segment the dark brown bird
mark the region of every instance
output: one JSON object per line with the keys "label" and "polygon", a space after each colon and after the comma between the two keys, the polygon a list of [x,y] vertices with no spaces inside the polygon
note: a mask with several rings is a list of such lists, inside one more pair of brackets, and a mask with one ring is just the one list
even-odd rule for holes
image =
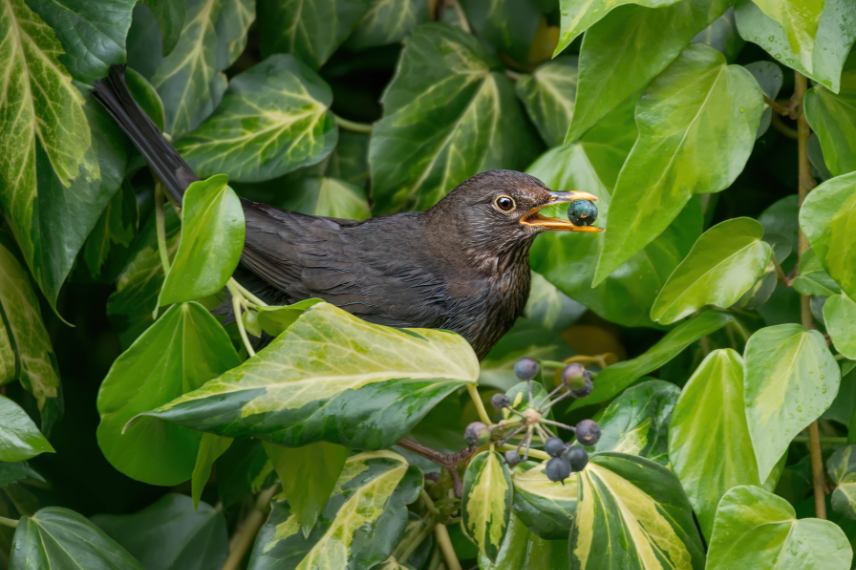
{"label": "dark brown bird", "polygon": [[[246,237],[241,262],[243,270],[250,273],[251,287],[269,303],[288,303],[317,296],[369,321],[399,327],[447,328],[464,336],[481,359],[521,315],[531,286],[528,254],[535,235],[546,230],[594,232],[598,229],[540,215],[538,210],[548,205],[596,197],[582,192],[552,192],[534,177],[511,170],[489,170],[469,178],[427,211],[377,217],[361,222],[298,214],[245,200]],[[108,77],[95,85],[95,95],[140,151],[179,204],[184,190],[197,177],[128,93],[121,68],[114,68]]]}

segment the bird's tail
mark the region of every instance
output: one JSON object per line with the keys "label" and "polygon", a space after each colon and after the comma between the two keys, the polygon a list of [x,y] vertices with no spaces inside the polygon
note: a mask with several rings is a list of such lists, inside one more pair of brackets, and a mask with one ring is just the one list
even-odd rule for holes
{"label": "bird's tail", "polygon": [[180,204],[186,187],[197,179],[192,170],[133,98],[125,81],[124,70],[122,66],[113,66],[107,77],[94,84],[94,95],[142,154],[156,175],[164,185],[172,197]]}

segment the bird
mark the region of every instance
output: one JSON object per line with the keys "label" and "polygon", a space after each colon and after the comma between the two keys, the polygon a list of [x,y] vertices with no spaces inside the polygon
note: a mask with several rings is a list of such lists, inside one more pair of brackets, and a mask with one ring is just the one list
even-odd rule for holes
{"label": "bird", "polygon": [[[370,322],[394,327],[447,329],[459,334],[468,341],[481,360],[523,312],[530,290],[529,250],[536,236],[545,231],[597,232],[601,229],[541,215],[540,210],[549,205],[598,198],[581,191],[558,192],[550,190],[537,178],[519,171],[498,169],[481,172],[462,182],[426,211],[398,213],[356,221],[291,212],[241,198],[247,231],[238,271],[240,281],[267,303],[286,304],[309,298],[320,298]],[[128,91],[122,66],[114,66],[106,77],[94,84],[94,96],[135,145],[178,206],[186,187],[198,178]]]}

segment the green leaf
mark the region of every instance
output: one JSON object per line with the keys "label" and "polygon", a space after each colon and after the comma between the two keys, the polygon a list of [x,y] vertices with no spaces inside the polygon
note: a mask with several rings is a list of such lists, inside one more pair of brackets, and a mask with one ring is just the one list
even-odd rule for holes
{"label": "green leaf", "polygon": [[265,56],[278,52],[291,53],[316,69],[320,68],[347,38],[370,4],[368,0],[260,0],[258,4],[259,40],[261,51]]}
{"label": "green leaf", "polygon": [[99,390],[97,405],[101,420],[96,433],[100,449],[115,468],[129,476],[151,484],[174,485],[191,478],[201,434],[175,425],[147,420],[126,426],[130,419],[140,413],[156,407],[200,386],[206,381],[237,365],[240,360],[226,333],[217,320],[200,305],[189,303],[171,307],[122,354],[115,360]]}
{"label": "green leaf", "polygon": [[186,17],[186,3],[183,1],[165,0],[143,0],[143,4],[149,8],[153,15],[160,29],[162,37],[162,50],[164,54],[169,54],[175,47],[179,41]]}
{"label": "green leaf", "polygon": [[831,276],[851,298],[856,297],[856,248],[851,247],[856,241],[856,184],[856,171],[827,180],[812,191],[803,203],[799,214],[800,226],[811,244],[813,250]]}
{"label": "green leaf", "polygon": [[602,370],[595,379],[593,392],[588,396],[575,402],[570,409],[576,409],[612,399],[637,380],[663,366],[700,338],[718,330],[731,321],[732,317],[726,314],[712,311],[706,311],[676,326],[644,353],[632,359],[613,364]]}
{"label": "green leaf", "polygon": [[42,453],[55,451],[51,445],[22,408],[12,400],[0,394],[0,461],[9,462],[24,461]]}
{"label": "green leaf", "polygon": [[303,535],[297,518],[285,501],[274,502],[270,516],[257,537],[248,566],[249,570],[309,568],[370,568],[387,558],[403,533],[407,522],[407,505],[415,501],[422,486],[422,478],[417,468],[409,466],[403,457],[390,451],[378,451],[359,454],[349,458],[319,521],[308,536]]}
{"label": "green leaf", "polygon": [[515,517],[519,517],[534,534],[545,539],[560,539],[567,538],[576,509],[578,494],[578,482],[577,475],[573,474],[563,482],[554,482],[549,480],[544,471],[546,464],[542,462],[535,465],[525,464],[515,469],[512,476],[513,488],[513,506]]}
{"label": "green leaf", "polygon": [[317,163],[330,153],[336,144],[337,132],[333,115],[328,108],[332,102],[332,93],[329,87],[316,73],[290,55],[274,55],[233,78],[216,111],[198,127],[178,141],[177,148],[199,176],[209,176],[223,171],[234,181],[260,181],[277,177],[301,167]]}
{"label": "green leaf", "polygon": [[826,470],[835,485],[831,499],[832,507],[834,511],[849,519],[856,519],[856,445],[848,445],[837,450],[827,459]]}
{"label": "green leaf", "polygon": [[[718,192],[728,187],[742,170],[751,152],[764,106],[762,92],[749,72],[741,66],[727,65],[721,53],[706,46],[695,44],[686,49],[674,64],[655,80],[645,93],[636,108],[637,139],[626,160],[616,183],[604,245],[595,273],[593,284],[597,284],[668,227],[694,193]],[[695,86],[691,91],[684,88],[689,84]]]}
{"label": "green leaf", "polygon": [[[737,58],[745,43],[738,33],[736,27],[734,12],[733,8],[728,8],[727,11],[715,20],[693,38],[693,42],[708,45],[723,53],[727,61],[732,62]],[[775,65],[770,62],[757,62],[760,63]],[[781,77],[781,70],[779,74]]]}
{"label": "green leaf", "polygon": [[[783,84],[784,76],[780,66],[770,61],[762,60],[745,65],[746,69],[751,73],[762,89],[766,97],[772,100],[776,100]],[[773,111],[771,107],[767,106],[763,112],[759,129],[755,138],[760,138],[768,129],[772,121],[772,115]],[[733,11],[728,13],[733,15]]]}
{"label": "green leaf", "polygon": [[701,569],[704,565],[704,553],[700,537],[694,523],[690,506],[677,478],[663,466],[642,458],[609,452],[594,455],[584,470],[579,473],[580,497],[570,536],[569,547],[572,567],[584,569]]}
{"label": "green leaf", "polygon": [[371,214],[366,194],[362,189],[350,183],[335,178],[323,177],[308,177],[301,180],[296,187],[289,189],[289,194],[282,203],[285,208],[307,214],[345,219],[363,220],[369,218]]}
{"label": "green leaf", "polygon": [[743,358],[732,349],[720,349],[709,353],[692,375],[683,389],[674,410],[669,433],[669,457],[673,468],[698,516],[701,528],[706,538],[710,538],[717,506],[721,497],[732,487],[745,484],[760,485],[760,480],[745,413]]}
{"label": "green leaf", "polygon": [[853,15],[852,4],[849,0],[753,0],[743,0],[737,5],[736,18],[738,30],[743,38],[760,46],[781,63],[806,75],[833,91],[838,93],[841,70],[856,36],[856,19]]}
{"label": "green leaf", "polygon": [[565,57],[541,64],[531,75],[525,75],[516,81],[515,88],[517,94],[544,141],[551,147],[562,144],[573,114],[577,79],[577,59],[573,57]]}
{"label": "green leaf", "polygon": [[505,58],[524,64],[530,62],[530,54],[533,50],[533,42],[542,20],[541,8],[538,3],[528,0],[513,2],[501,0],[459,0],[463,13],[473,34]]}
{"label": "green leaf", "polygon": [[472,458],[468,464],[464,475],[462,503],[461,507],[463,528],[478,546],[480,555],[496,561],[509,525],[513,496],[513,489],[510,475],[507,465],[500,455],[494,451],[484,451]]}
{"label": "green leaf", "polygon": [[745,347],[745,391],[746,417],[761,480],[766,479],[794,437],[822,414],[831,404],[837,394],[840,380],[839,368],[820,333],[795,324],[783,324],[760,329],[751,336]]}
{"label": "green leaf", "polygon": [[137,227],[138,207],[135,194],[129,184],[123,184],[107,204],[95,226],[87,238],[82,251],[83,258],[91,274],[97,278],[108,259],[113,247],[118,246],[130,246],[135,236]]}
{"label": "green leaf", "polygon": [[729,0],[685,0],[669,6],[655,9],[629,5],[617,9],[591,28],[585,36],[580,51],[578,87],[573,119],[566,138],[567,143],[574,141],[625,100],[632,99],[677,58],[695,35],[724,13],[731,3]]}
{"label": "green leaf", "polygon": [[233,442],[233,439],[221,437],[210,433],[203,433],[200,439],[199,446],[191,477],[191,492],[194,508],[197,510],[201,496],[210,477],[213,466],[219,457],[227,451]]}
{"label": "green leaf", "polygon": [[851,566],[852,550],[844,532],[832,522],[813,518],[797,519],[793,508],[786,500],[758,487],[740,486],[730,490],[719,503],[708,553],[706,569],[711,570],[730,570],[734,568],[751,568],[761,570],[780,568],[822,568],[826,570],[847,570]]}
{"label": "green leaf", "polygon": [[743,217],[729,219],[714,226],[699,237],[686,257],[671,274],[651,306],[651,319],[663,324],[670,324],[687,316],[706,305],[728,308],[739,300],[758,280],[772,257],[772,247],[762,240],[763,228],[760,223],[750,218]]}
{"label": "green leaf", "polygon": [[832,175],[837,175],[856,170],[856,59],[841,74],[840,91],[836,94],[817,84],[805,94],[804,105],[805,116],[812,130],[817,134],[823,153],[824,162]]}
{"label": "green leaf", "polygon": [[764,238],[773,248],[775,260],[782,264],[797,250],[798,242],[798,197],[792,194],[775,202],[762,212],[758,219],[764,228]]}
{"label": "green leaf", "polygon": [[97,515],[92,521],[142,562],[144,568],[155,570],[181,570],[189,568],[221,568],[227,557],[228,537],[225,518],[222,512],[203,502],[197,508],[189,497],[171,492],[149,506],[133,514],[117,515]]}
{"label": "green leaf", "polygon": [[296,517],[305,536],[310,533],[329,498],[342,471],[349,451],[340,445],[320,441],[301,447],[291,448],[269,443],[263,443],[266,452],[272,463],[282,485],[282,494],[289,503],[290,510]]}
{"label": "green leaf", "polygon": [[84,568],[88,570],[135,570],[143,568],[139,562],[121,546],[86,518],[76,512],[60,507],[47,507],[39,510],[34,515],[21,518],[15,531],[9,564],[9,570],[27,570],[35,568]]}
{"label": "green leaf", "polygon": [[407,39],[395,75],[383,95],[384,116],[373,126],[369,152],[373,199],[381,212],[404,207],[424,208],[432,205],[455,185],[479,171],[492,167],[515,168],[525,165],[537,147],[514,94],[510,81],[502,72],[494,71],[498,63],[473,36],[441,24],[429,23],[417,27]]}
{"label": "green leaf", "polygon": [[57,35],[64,49],[64,54],[60,56],[60,61],[76,79],[88,84],[107,75],[110,65],[125,63],[125,40],[131,24],[133,10],[136,0],[101,0],[94,2],[83,0],[29,0],[28,5],[48,23]]}
{"label": "green leaf", "polygon": [[255,16],[253,0],[187,0],[185,21],[175,47],[160,63],[150,79],[163,101],[167,114],[166,131],[176,137],[193,129],[215,110],[226,89],[227,80],[223,71],[231,65],[245,49],[247,31]]}
{"label": "green leaf", "polygon": [[644,457],[664,465],[669,464],[668,446],[669,426],[680,389],[672,383],[659,380],[649,380],[629,388],[611,402],[597,419],[602,434],[595,447],[595,452],[611,451]]}
{"label": "green leaf", "polygon": [[347,41],[347,47],[357,50],[396,43],[405,38],[416,25],[429,20],[429,4],[427,0],[372,0],[371,4],[358,23],[353,33]]}
{"label": "green leaf", "polygon": [[837,351],[850,360],[856,360],[856,328],[854,324],[856,320],[856,303],[843,293],[828,297],[823,308],[823,315],[827,330]]}
{"label": "green leaf", "polygon": [[11,371],[13,375],[35,399],[42,417],[42,426],[46,432],[62,413],[60,383],[50,339],[41,318],[38,299],[31,287],[27,274],[10,251],[0,244],[0,328],[5,330],[4,337],[8,343],[4,358],[6,374]]}
{"label": "green leaf", "polygon": [[600,20],[616,7],[628,4],[635,4],[650,8],[657,8],[674,4],[680,0],[560,0],[561,32],[554,53],[556,55],[563,51],[580,35]]}
{"label": "green leaf", "polygon": [[560,568],[567,565],[567,540],[546,540],[531,532],[519,517],[512,515],[509,524],[503,543],[494,562],[484,556],[479,555],[479,569],[494,570],[536,568],[547,569]]}
{"label": "green leaf", "polygon": [[[468,342],[451,332],[426,329],[397,329],[368,323],[326,303],[318,303],[310,308],[290,327],[254,357],[198,390],[184,395],[146,415],[160,418],[188,427],[232,437],[255,436],[284,445],[297,446],[321,440],[367,449],[388,447],[404,435],[440,401],[458,388],[475,383],[478,376],[478,362]],[[318,354],[318,345],[324,346],[323,359]]]}
{"label": "green leaf", "polygon": [[244,241],[245,225],[242,205],[237,195],[228,185],[226,175],[215,175],[205,180],[193,182],[188,188],[183,198],[181,235],[177,252],[164,281],[158,300],[160,306],[198,299],[215,294],[223,288],[239,263]]}
{"label": "green leaf", "polygon": [[[0,385],[15,381],[17,378],[17,359],[14,348],[11,344],[8,331],[4,320],[0,325]],[[3,312],[2,305],[0,305],[0,315],[5,316]]]}
{"label": "green leaf", "polygon": [[277,336],[294,323],[307,309],[321,301],[318,299],[306,299],[289,305],[281,306],[270,306],[258,307],[254,311],[246,313],[246,315],[252,315],[255,320],[255,324],[259,330],[255,336],[261,336],[261,331],[273,337]]}
{"label": "green leaf", "polygon": [[813,249],[807,249],[799,259],[799,273],[792,283],[792,287],[801,294],[806,295],[812,295],[820,297],[829,297],[839,294],[841,290],[837,283],[834,281],[824,269]]}

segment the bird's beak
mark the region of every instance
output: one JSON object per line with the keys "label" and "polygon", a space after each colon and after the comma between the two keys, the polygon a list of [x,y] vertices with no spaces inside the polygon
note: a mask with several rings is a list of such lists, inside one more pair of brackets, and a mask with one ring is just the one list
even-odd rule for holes
{"label": "bird's beak", "polygon": [[520,218],[520,223],[524,225],[535,226],[546,230],[584,232],[600,232],[604,229],[591,226],[578,226],[565,219],[542,216],[539,212],[543,208],[557,204],[585,200],[598,201],[597,196],[584,192],[571,191],[567,192],[550,192],[551,199],[547,202],[532,209]]}

